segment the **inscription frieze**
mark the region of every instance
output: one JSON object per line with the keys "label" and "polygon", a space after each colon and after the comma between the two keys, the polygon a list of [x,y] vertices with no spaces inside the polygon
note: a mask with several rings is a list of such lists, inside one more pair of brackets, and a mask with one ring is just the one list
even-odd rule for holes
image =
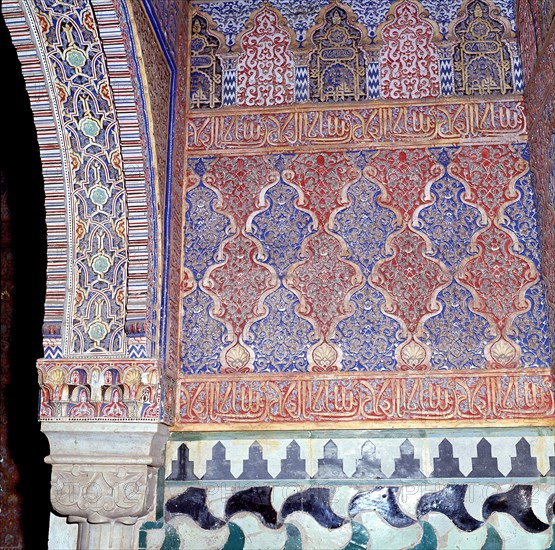
{"label": "inscription frieze", "polygon": [[261,150],[290,150],[306,147],[312,150],[323,150],[333,148],[379,148],[392,144],[421,145],[432,140],[442,143],[465,144],[483,142],[508,142],[525,139],[527,131],[523,100],[519,97],[512,99],[502,99],[459,103],[451,101],[406,101],[395,104],[373,103],[348,108],[290,109],[267,109],[263,111],[242,112],[234,110],[212,114],[208,112],[198,112],[190,114],[187,133],[188,149],[197,155],[208,156],[231,150],[246,152]]}
{"label": "inscription frieze", "polygon": [[471,371],[400,375],[372,375],[368,373],[320,374],[317,379],[311,375],[223,377],[219,376],[187,377],[181,381],[177,420],[180,425],[189,429],[210,429],[223,430],[248,424],[250,428],[267,429],[276,424],[299,425],[328,423],[347,427],[357,423],[374,421],[405,425],[406,421],[430,421],[473,425],[504,420],[513,422],[538,420],[552,418],[555,413],[555,395],[553,391],[551,373],[546,369],[538,370],[531,374],[515,371],[475,372]]}

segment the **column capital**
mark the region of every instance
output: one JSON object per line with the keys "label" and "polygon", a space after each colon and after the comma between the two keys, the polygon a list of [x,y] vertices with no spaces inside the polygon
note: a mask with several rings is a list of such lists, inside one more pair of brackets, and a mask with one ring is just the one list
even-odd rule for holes
{"label": "column capital", "polygon": [[48,437],[50,444],[50,453],[44,461],[52,465],[51,498],[53,508],[70,522],[77,522],[79,526],[79,548],[134,548],[135,522],[152,510],[156,491],[156,476],[158,467],[162,465],[164,448],[168,435],[168,426],[159,423],[127,422],[122,423],[49,421],[42,424],[41,429]]}

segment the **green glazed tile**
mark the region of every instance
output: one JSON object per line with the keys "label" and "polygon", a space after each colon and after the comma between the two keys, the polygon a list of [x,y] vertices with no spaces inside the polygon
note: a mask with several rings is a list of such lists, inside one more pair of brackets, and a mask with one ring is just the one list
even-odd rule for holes
{"label": "green glazed tile", "polygon": [[357,522],[353,521],[351,523],[353,532],[351,540],[348,545],[344,547],[344,550],[366,550],[369,540],[369,535],[367,531],[363,525]]}
{"label": "green glazed tile", "polygon": [[503,542],[501,538],[494,527],[488,524],[487,527],[487,537],[484,545],[483,545],[481,550],[503,550]]}
{"label": "green glazed tile", "polygon": [[419,543],[411,548],[410,550],[437,550],[437,538],[434,530],[432,526],[427,522],[421,520],[421,524],[423,529],[423,534],[421,539]]}
{"label": "green glazed tile", "polygon": [[230,534],[228,539],[225,545],[222,550],[243,550],[245,542],[245,537],[243,531],[235,523],[231,522],[227,524],[228,526]]}
{"label": "green glazed tile", "polygon": [[288,535],[287,541],[283,549],[284,550],[302,550],[302,540],[300,532],[297,527],[292,524],[286,524],[287,535]]}
{"label": "green glazed tile", "polygon": [[552,528],[552,538],[551,543],[547,549],[545,550],[555,550],[555,525],[553,525]]}
{"label": "green glazed tile", "polygon": [[180,538],[177,532],[174,527],[170,525],[166,525],[165,530],[166,528],[166,535],[162,546],[160,550],[180,550]]}

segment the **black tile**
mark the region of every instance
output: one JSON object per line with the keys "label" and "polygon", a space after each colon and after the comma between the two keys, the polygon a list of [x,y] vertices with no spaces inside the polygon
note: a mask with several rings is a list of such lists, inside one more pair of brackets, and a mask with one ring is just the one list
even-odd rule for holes
{"label": "black tile", "polygon": [[414,479],[425,478],[424,474],[420,471],[420,461],[414,458],[414,447],[407,438],[400,446],[400,458],[395,458],[395,469],[390,478],[407,479]]}
{"label": "black tile", "polygon": [[236,493],[229,498],[225,508],[225,513],[228,520],[235,514],[241,512],[246,512],[256,514],[266,526],[273,529],[280,527],[282,523],[278,521],[278,515],[271,502],[271,496],[272,488],[267,486],[253,487]]}
{"label": "black tile", "polygon": [[282,507],[281,514],[284,519],[290,514],[296,511],[301,511],[310,514],[318,523],[324,527],[332,529],[340,527],[345,523],[345,519],[335,514],[330,507],[330,490],[327,488],[313,488],[294,494],[287,498]]}
{"label": "black tile", "polygon": [[547,471],[546,476],[551,477],[555,477],[555,444],[554,446],[554,455],[550,456],[549,459],[549,463],[550,467],[548,473]]}
{"label": "black tile", "polygon": [[249,448],[249,458],[243,461],[243,471],[238,479],[259,480],[272,479],[272,477],[268,471],[268,461],[263,458],[263,447],[256,441],[251,444]]}
{"label": "black tile", "polygon": [[486,478],[491,477],[504,477],[502,473],[499,470],[497,464],[497,458],[493,457],[491,444],[484,438],[482,438],[477,445],[477,456],[472,458],[472,470],[467,477],[481,478],[482,477]]}
{"label": "black tile", "polygon": [[420,500],[417,509],[417,515],[419,519],[423,516],[431,512],[438,512],[443,514],[449,518],[457,528],[467,532],[471,532],[481,527],[483,523],[471,516],[465,508],[464,499],[467,489],[467,485],[449,485],[442,490],[437,492],[423,495]]}
{"label": "black tile", "polygon": [[217,442],[212,449],[212,458],[206,461],[206,472],[202,480],[230,480],[235,478],[231,472],[231,461],[226,459],[226,448],[221,442]]}
{"label": "black tile", "polygon": [[431,475],[434,478],[447,478],[464,477],[459,468],[459,459],[454,457],[453,452],[453,447],[450,441],[446,439],[443,439],[438,446],[438,452],[439,456],[434,458],[434,469]]}
{"label": "black tile", "polygon": [[165,507],[167,513],[172,515],[177,514],[189,515],[203,529],[211,530],[220,528],[224,526],[225,522],[212,515],[208,509],[206,503],[206,490],[198,487],[190,487],[182,494],[168,500]]}
{"label": "black tile", "polygon": [[286,453],[286,458],[281,460],[281,468],[280,472],[275,479],[306,479],[309,477],[306,471],[306,460],[300,458],[300,445],[294,440],[287,446]]}
{"label": "black tile", "polygon": [[534,533],[545,531],[549,526],[541,521],[534,513],[531,507],[532,497],[532,485],[516,485],[509,491],[504,493],[492,495],[483,503],[482,514],[486,521],[492,513],[497,512],[510,514],[526,531]]}
{"label": "black tile", "polygon": [[361,451],[361,458],[356,460],[356,470],[352,477],[358,479],[364,478],[365,479],[381,479],[386,477],[381,468],[381,461],[376,456],[376,446],[369,440],[363,444]]}
{"label": "black tile", "polygon": [[398,528],[406,527],[416,523],[414,519],[404,514],[398,505],[397,500],[398,487],[376,487],[375,489],[357,494],[351,501],[349,507],[349,513],[350,517],[355,517],[357,513],[368,511],[376,511],[391,525]]}
{"label": "black tile", "polygon": [[331,439],[324,445],[324,456],[322,459],[318,459],[318,469],[314,477],[316,479],[342,479],[347,477],[343,470],[343,460],[338,458],[338,449],[336,444]]}
{"label": "black tile", "polygon": [[531,450],[530,445],[525,438],[521,438],[516,445],[516,456],[511,458],[512,469],[509,474],[509,477],[539,477],[541,474],[537,468],[537,459],[531,456]]}
{"label": "black tile", "polygon": [[189,460],[189,450],[186,444],[184,443],[178,447],[178,460],[172,460],[172,471],[166,480],[173,481],[197,480],[198,478],[194,473],[194,462]]}
{"label": "black tile", "polygon": [[[553,521],[555,516],[555,493],[553,493],[548,499],[546,505],[546,516],[550,524],[554,522]],[[555,541],[555,532],[554,534],[554,543]]]}

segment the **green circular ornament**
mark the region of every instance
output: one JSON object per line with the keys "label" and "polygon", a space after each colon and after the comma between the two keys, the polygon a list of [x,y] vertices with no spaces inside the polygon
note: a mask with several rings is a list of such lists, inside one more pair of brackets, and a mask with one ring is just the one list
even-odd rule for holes
{"label": "green circular ornament", "polygon": [[98,206],[104,206],[108,200],[108,193],[104,187],[97,186],[91,190],[90,197],[93,203]]}
{"label": "green circular ornament", "polygon": [[67,51],[65,56],[67,61],[72,67],[76,68],[80,68],[84,66],[86,62],[86,57],[83,51],[76,48]]}
{"label": "green circular ornament", "polygon": [[100,126],[98,122],[92,118],[89,117],[81,119],[79,125],[81,130],[87,137],[92,138],[96,137],[100,131]]}
{"label": "green circular ornament", "polygon": [[108,257],[104,255],[99,255],[94,258],[92,263],[92,267],[95,272],[99,274],[103,274],[107,272],[110,266],[110,261]]}
{"label": "green circular ornament", "polygon": [[93,340],[99,341],[105,338],[107,334],[107,327],[102,323],[97,321],[89,325],[88,332],[89,337]]}

